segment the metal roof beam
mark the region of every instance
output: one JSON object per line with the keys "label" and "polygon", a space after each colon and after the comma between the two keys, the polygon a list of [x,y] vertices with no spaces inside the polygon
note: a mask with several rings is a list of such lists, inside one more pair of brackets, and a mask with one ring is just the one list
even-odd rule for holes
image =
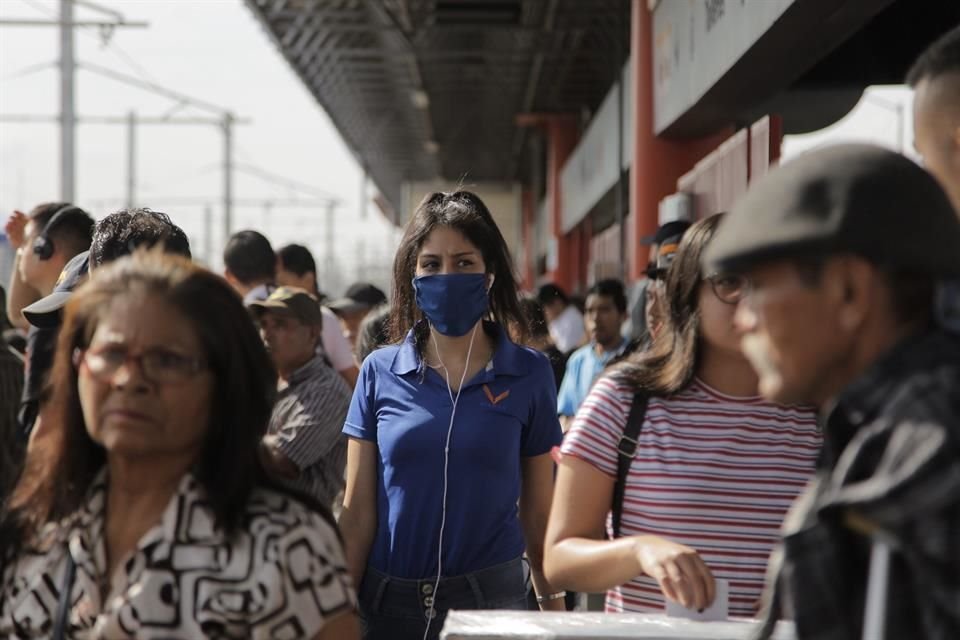
{"label": "metal roof beam", "polygon": [[[284,11],[287,4],[287,0],[273,0],[269,10],[265,11],[267,18],[272,20],[273,19],[280,16]],[[260,7],[265,7],[265,3],[261,0],[257,0]]]}
{"label": "metal roof beam", "polygon": [[[314,85],[329,88],[335,86],[348,85],[372,77],[383,78],[383,84],[397,88],[415,88],[415,84],[412,79],[399,76],[395,74],[389,75],[388,70],[371,69],[367,70],[353,70],[344,65],[332,65],[321,68],[310,80]],[[383,75],[374,76],[372,72],[378,71]]]}
{"label": "metal roof beam", "polygon": [[[365,17],[360,9],[333,9],[322,6],[317,6],[308,13],[332,20],[361,20]],[[267,16],[272,21],[294,20],[299,15],[305,13],[305,11],[296,9],[285,9]]]}
{"label": "metal roof beam", "polygon": [[296,38],[295,42],[290,48],[290,54],[292,58],[299,59],[305,51],[317,38],[321,36],[321,32],[311,29],[305,28],[300,30],[299,36]]}
{"label": "metal roof beam", "polygon": [[312,77],[322,72],[324,67],[350,63],[350,55],[370,56],[368,55],[379,56],[385,60],[391,60],[391,64],[409,64],[405,53],[383,48],[362,47],[354,48],[344,48],[332,45],[323,47],[313,54],[311,62],[302,64],[308,77]]}

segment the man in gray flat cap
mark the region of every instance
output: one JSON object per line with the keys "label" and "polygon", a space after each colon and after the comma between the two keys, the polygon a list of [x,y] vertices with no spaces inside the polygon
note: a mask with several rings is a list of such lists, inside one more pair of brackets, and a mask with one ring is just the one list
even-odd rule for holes
{"label": "man in gray flat cap", "polygon": [[740,302],[735,319],[744,351],[759,373],[761,393],[782,403],[813,403],[820,407],[825,443],[816,477],[784,522],[782,546],[770,564],[776,582],[770,610],[795,619],[799,640],[822,640],[923,638],[941,640],[960,638],[960,336],[938,327],[933,308],[937,280],[960,277],[960,223],[945,193],[927,172],[896,153],[866,145],[843,145],[808,153],[776,170],[753,186],[721,225],[704,258],[708,270],[737,271],[749,277],[749,291]]}

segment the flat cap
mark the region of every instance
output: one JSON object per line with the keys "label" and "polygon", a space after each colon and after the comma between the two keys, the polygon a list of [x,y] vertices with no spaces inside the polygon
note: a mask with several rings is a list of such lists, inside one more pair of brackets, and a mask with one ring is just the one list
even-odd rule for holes
{"label": "flat cap", "polygon": [[857,254],[876,264],[916,274],[943,277],[960,277],[960,219],[937,181],[923,169],[900,154],[876,146],[860,144],[843,144],[809,152],[776,169],[753,185],[729,213],[706,250],[703,259],[705,269],[735,271],[786,258],[816,258],[842,253]]}

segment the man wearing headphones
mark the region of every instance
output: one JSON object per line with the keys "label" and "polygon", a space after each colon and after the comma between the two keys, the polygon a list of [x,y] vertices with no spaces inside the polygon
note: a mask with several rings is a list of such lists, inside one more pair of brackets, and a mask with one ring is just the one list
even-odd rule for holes
{"label": "man wearing headphones", "polygon": [[[165,252],[191,257],[188,238],[181,228],[174,224],[166,214],[144,208],[120,210],[99,220],[92,232],[92,240],[88,241],[89,251],[82,251],[68,261],[59,275],[51,293],[21,310],[31,326],[28,339],[26,377],[19,416],[22,435],[29,439],[41,430],[41,406],[45,398],[44,380],[52,364],[52,358],[62,317],[62,310],[73,290],[86,280],[88,271],[131,253],[138,247],[162,244]],[[41,259],[46,252],[35,243],[32,249]],[[56,222],[53,216],[48,224],[48,228]]]}
{"label": "man wearing headphones", "polygon": [[37,205],[28,215],[16,210],[8,219],[5,229],[11,245],[16,251],[15,263],[12,271],[7,304],[7,312],[13,325],[24,330],[30,326],[22,314],[24,307],[51,293],[65,264],[73,257],[89,248],[93,231],[94,219],[80,208],[68,203],[54,202]]}

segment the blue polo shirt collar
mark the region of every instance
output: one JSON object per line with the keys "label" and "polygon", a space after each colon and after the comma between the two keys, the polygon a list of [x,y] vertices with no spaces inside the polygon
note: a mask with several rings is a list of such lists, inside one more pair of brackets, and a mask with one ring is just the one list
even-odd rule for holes
{"label": "blue polo shirt collar", "polygon": [[[492,360],[485,370],[489,374],[519,376],[528,374],[528,367],[522,362],[522,354],[523,348],[511,341],[504,330],[496,322],[484,321],[483,330],[495,340],[495,347]],[[391,365],[391,371],[398,375],[406,375],[419,371],[423,365],[422,360],[416,349],[414,330],[410,330],[397,352]]]}
{"label": "blue polo shirt collar", "polygon": [[605,351],[602,355],[598,355],[596,351],[597,342],[593,341],[589,343],[591,353],[595,359],[603,363],[608,361],[623,354],[630,342],[628,338],[621,336],[621,341],[619,345],[616,349],[609,351]]}

